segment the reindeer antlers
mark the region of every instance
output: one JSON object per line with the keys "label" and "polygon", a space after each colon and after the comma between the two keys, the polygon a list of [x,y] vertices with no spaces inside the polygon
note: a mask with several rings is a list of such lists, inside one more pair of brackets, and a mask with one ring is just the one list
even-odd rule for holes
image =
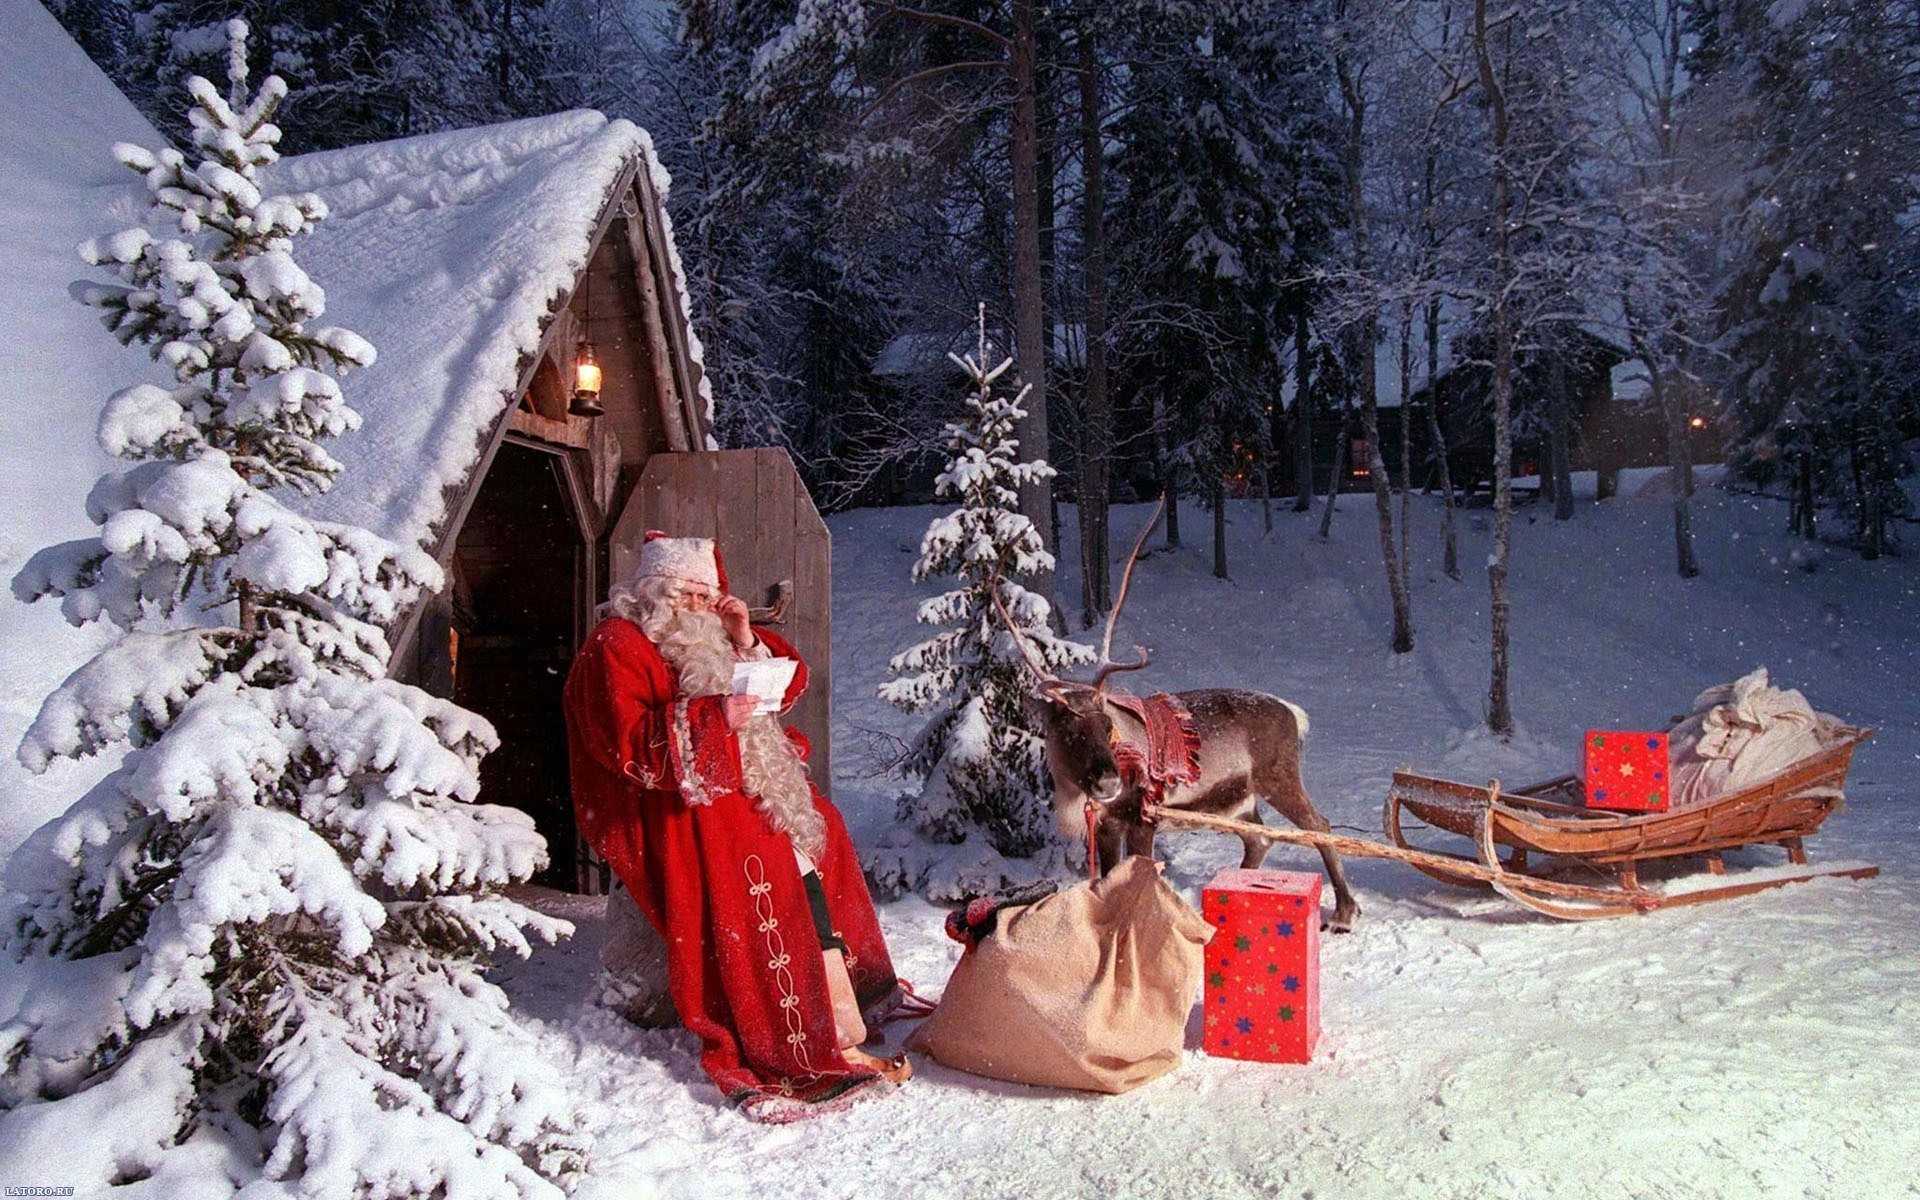
{"label": "reindeer antlers", "polygon": [[1101,649],[1101,665],[1091,685],[1078,685],[1058,677],[1047,671],[1020,628],[1012,619],[999,595],[1000,567],[996,564],[989,588],[989,600],[1013,637],[1030,669],[1040,681],[1040,690],[1051,694],[1068,687],[1089,686],[1096,695],[1103,695],[1109,678],[1115,674],[1142,669],[1150,663],[1150,656],[1144,647],[1136,646],[1139,661],[1128,663],[1114,663],[1111,657],[1111,641],[1119,613],[1127,598],[1133,569],[1146,541],[1164,513],[1165,499],[1163,494],[1146,526],[1141,531],[1127,560],[1117,598],[1107,622]]}
{"label": "reindeer antlers", "polygon": [[1042,662],[1009,614],[999,595],[998,587],[1001,575],[1000,567],[997,562],[989,582],[989,598],[992,605],[1009,631],[1031,670],[1040,681],[1043,690],[1050,691],[1066,683],[1046,670]]}
{"label": "reindeer antlers", "polygon": [[1096,691],[1103,691],[1106,681],[1112,674],[1140,669],[1147,665],[1151,658],[1143,647],[1135,646],[1140,657],[1138,662],[1130,664],[1115,664],[1111,655],[1111,641],[1118,617],[1127,599],[1133,569],[1148,537],[1159,522],[1165,511],[1165,496],[1164,491],[1148,521],[1138,536],[1125,566],[1117,596],[1106,625],[1101,650],[1102,666],[1093,684]]}

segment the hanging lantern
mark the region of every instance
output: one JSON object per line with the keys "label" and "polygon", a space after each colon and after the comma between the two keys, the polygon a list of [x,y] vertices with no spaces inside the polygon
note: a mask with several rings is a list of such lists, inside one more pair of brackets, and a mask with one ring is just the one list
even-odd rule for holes
{"label": "hanging lantern", "polygon": [[568,410],[571,415],[592,418],[604,415],[605,410],[599,401],[603,380],[602,368],[598,362],[591,342],[584,334],[590,328],[592,317],[592,272],[590,262],[583,277],[584,302],[579,327],[582,334],[576,346],[574,388]]}
{"label": "hanging lantern", "polygon": [[575,362],[575,379],[572,399],[568,411],[572,416],[597,417],[603,415],[605,411],[599,400],[603,379],[602,369],[597,360],[591,343],[583,339],[577,344]]}

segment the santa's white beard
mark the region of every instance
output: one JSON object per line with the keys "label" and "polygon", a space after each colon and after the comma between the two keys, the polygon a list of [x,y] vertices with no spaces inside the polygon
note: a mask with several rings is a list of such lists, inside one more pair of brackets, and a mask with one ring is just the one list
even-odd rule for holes
{"label": "santa's white beard", "polygon": [[[807,771],[795,746],[772,715],[753,715],[738,732],[745,788],[756,800],[756,807],[776,830],[786,833],[799,849],[815,861],[824,854],[826,837],[823,818],[814,806]],[[709,612],[679,611],[651,623],[644,630],[677,672],[680,691],[688,697],[731,694],[735,654],[718,616]]]}

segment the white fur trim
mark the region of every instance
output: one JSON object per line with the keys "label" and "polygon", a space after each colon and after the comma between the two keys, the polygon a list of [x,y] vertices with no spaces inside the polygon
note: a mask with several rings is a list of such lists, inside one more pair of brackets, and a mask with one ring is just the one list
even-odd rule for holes
{"label": "white fur trim", "polygon": [[642,544],[635,579],[662,576],[706,585],[717,592],[720,586],[714,540],[709,538],[669,538],[655,538]]}
{"label": "white fur trim", "polygon": [[681,794],[685,802],[693,807],[712,804],[713,798],[704,780],[698,773],[692,739],[688,699],[682,697],[674,702],[670,748]]}
{"label": "white fur trim", "polygon": [[1308,715],[1304,709],[1290,701],[1282,700],[1281,702],[1292,712],[1296,720],[1298,736],[1303,742],[1308,736],[1310,725]]}

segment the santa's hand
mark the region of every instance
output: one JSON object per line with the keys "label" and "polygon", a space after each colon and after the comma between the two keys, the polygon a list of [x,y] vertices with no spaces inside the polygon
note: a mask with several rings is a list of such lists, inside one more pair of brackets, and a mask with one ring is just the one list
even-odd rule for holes
{"label": "santa's hand", "polygon": [[733,596],[725,596],[715,604],[712,611],[720,620],[724,630],[735,645],[743,649],[753,645],[754,635],[750,626],[749,608],[743,600]]}
{"label": "santa's hand", "polygon": [[725,718],[729,729],[736,731],[744,727],[748,720],[754,713],[760,702],[758,697],[749,694],[728,696],[725,702]]}

